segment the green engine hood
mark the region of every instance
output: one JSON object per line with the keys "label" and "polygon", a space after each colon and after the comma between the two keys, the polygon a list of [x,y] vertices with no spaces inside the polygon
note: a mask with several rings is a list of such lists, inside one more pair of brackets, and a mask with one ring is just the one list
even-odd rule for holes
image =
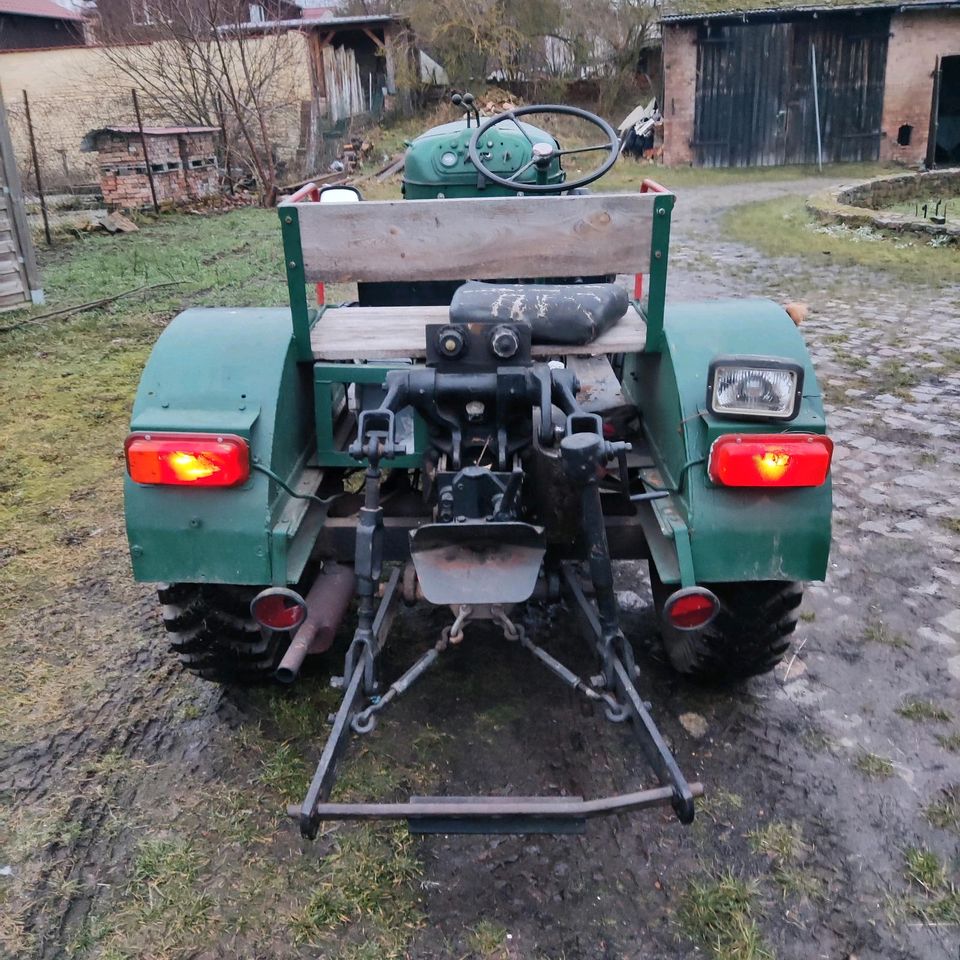
{"label": "green engine hood", "polygon": [[[478,187],[478,174],[468,155],[468,144],[477,127],[475,121],[469,128],[464,119],[432,128],[412,142],[406,151],[403,186],[405,199],[420,199],[512,195],[513,191],[488,182]],[[480,148],[484,161],[493,172],[501,176],[508,176],[531,160],[532,143],[543,142],[556,145],[555,137],[533,125],[506,120],[486,132]],[[562,183],[566,177],[556,157],[551,163],[547,179],[548,183]],[[518,178],[518,182],[537,183],[536,170],[532,167]]]}

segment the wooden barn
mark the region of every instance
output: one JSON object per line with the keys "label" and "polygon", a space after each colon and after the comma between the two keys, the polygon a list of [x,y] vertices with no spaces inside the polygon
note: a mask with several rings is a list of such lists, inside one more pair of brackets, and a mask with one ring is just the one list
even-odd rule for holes
{"label": "wooden barn", "polygon": [[84,18],[75,10],[68,9],[50,0],[0,0],[0,50],[29,50],[68,46],[82,46],[85,42]]}
{"label": "wooden barn", "polygon": [[717,167],[893,160],[916,166],[960,161],[960,69],[960,1],[889,0],[810,0],[802,4],[781,4],[773,0],[667,0],[662,11],[664,86],[664,163]]}

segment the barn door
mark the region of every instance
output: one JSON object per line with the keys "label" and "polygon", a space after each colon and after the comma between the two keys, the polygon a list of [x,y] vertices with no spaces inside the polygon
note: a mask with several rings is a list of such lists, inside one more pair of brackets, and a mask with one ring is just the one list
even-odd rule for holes
{"label": "barn door", "polygon": [[698,61],[693,145],[698,166],[740,166],[783,164],[787,122],[784,93],[788,82],[783,70],[785,53],[790,41],[790,24],[764,24],[728,25],[705,29],[698,40]]}
{"label": "barn door", "polygon": [[748,23],[703,28],[699,38],[693,148],[699,166],[740,166],[815,163],[817,159],[817,131],[811,49],[817,52],[816,86],[820,109],[820,125],[824,162],[875,160],[879,157],[880,131],[889,16],[883,13],[872,16],[866,29],[862,18],[835,16],[780,23]]}

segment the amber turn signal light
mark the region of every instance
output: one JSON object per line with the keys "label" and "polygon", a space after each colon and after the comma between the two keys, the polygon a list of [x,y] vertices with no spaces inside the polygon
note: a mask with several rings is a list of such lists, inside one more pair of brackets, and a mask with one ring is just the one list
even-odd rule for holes
{"label": "amber turn signal light", "polygon": [[133,433],[125,441],[125,453],[128,472],[134,482],[157,485],[176,485],[200,487],[229,487],[245,482],[250,474],[249,445],[243,438],[231,435],[154,433]]}
{"label": "amber turn signal light", "polygon": [[833,442],[827,436],[812,434],[728,434],[718,438],[711,447],[707,472],[714,483],[738,487],[810,487],[823,485],[828,474],[833,453]]}

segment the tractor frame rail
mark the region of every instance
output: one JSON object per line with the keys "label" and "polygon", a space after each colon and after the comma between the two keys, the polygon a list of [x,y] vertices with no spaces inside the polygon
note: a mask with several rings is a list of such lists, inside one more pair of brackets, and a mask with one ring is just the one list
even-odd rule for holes
{"label": "tractor frame rail", "polygon": [[604,706],[607,719],[615,723],[629,720],[644,756],[660,783],[657,788],[593,799],[570,796],[513,797],[481,796],[412,797],[406,802],[333,803],[328,800],[337,777],[337,764],[348,743],[351,731],[364,734],[375,728],[377,714],[432,667],[453,636],[455,642],[466,616],[458,617],[452,628],[445,629],[440,641],[409,668],[382,696],[377,696],[376,662],[385,644],[402,591],[400,567],[389,575],[368,633],[359,630],[347,653],[344,677],[331,681],[345,691],[303,804],[288,806],[288,814],[298,821],[302,836],[315,839],[322,821],[406,820],[412,833],[566,834],[583,832],[587,819],[669,805],[683,824],[693,821],[695,798],[703,794],[703,785],[686,781],[633,682],[640,669],[624,664],[623,653],[606,645],[597,608],[583,589],[575,563],[562,564],[562,582],[582,617],[585,638],[600,656],[603,672],[614,681],[602,690],[603,675],[585,681],[534,643],[503,614],[495,612],[492,618],[503,625],[506,640],[518,641],[564,683]]}

